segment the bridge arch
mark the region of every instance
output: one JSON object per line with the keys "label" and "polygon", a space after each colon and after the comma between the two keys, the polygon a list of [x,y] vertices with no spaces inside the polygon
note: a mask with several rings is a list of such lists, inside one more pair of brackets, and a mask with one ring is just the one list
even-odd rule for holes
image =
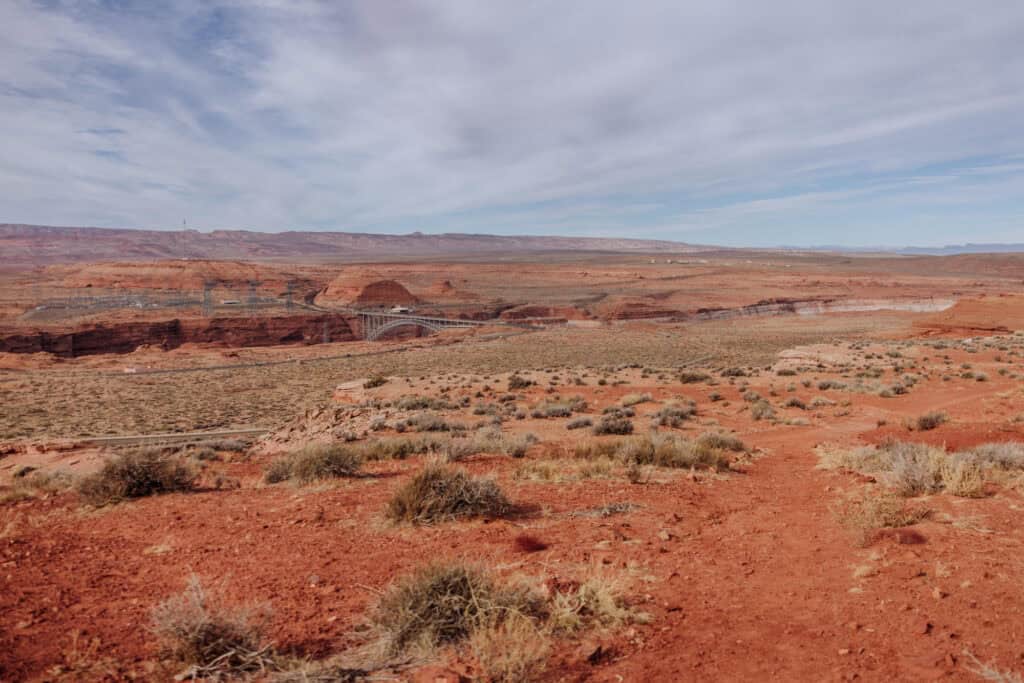
{"label": "bridge arch", "polygon": [[381,336],[392,330],[405,326],[415,326],[435,332],[440,332],[443,328],[443,326],[419,319],[409,318],[391,320],[384,324],[379,326],[375,326],[365,334],[365,338],[369,341],[375,341]]}

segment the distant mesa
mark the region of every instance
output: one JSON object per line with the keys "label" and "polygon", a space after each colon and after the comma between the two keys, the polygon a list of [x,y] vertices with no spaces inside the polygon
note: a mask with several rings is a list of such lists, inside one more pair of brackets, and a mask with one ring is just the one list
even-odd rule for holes
{"label": "distant mesa", "polygon": [[334,279],[316,299],[317,304],[337,304],[363,306],[409,306],[419,303],[419,299],[400,283],[395,280],[386,278],[376,271],[361,269],[349,269]]}

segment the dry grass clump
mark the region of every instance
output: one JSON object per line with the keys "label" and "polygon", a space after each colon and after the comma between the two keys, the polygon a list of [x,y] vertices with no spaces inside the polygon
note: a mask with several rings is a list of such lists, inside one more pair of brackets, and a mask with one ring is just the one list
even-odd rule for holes
{"label": "dry grass clump", "polygon": [[844,469],[877,476],[882,483],[892,488],[901,496],[919,496],[943,492],[965,498],[976,498],[983,495],[986,478],[983,461],[969,452],[949,454],[935,446],[924,443],[909,443],[902,441],[892,441],[879,446],[868,446],[850,451],[818,449],[819,467],[826,469]]}
{"label": "dry grass clump", "polygon": [[472,477],[464,471],[450,468],[438,463],[431,463],[398,490],[389,502],[386,513],[392,521],[419,524],[482,516],[497,517],[508,513],[513,507],[496,482],[490,479]]}
{"label": "dry grass clump", "polygon": [[189,467],[158,449],[144,449],[123,454],[107,460],[99,471],[80,480],[78,484],[78,492],[85,501],[93,505],[106,505],[124,500],[160,494],[191,490],[197,476]]}
{"label": "dry grass clump", "polygon": [[595,575],[578,584],[569,584],[562,589],[546,592],[525,583],[499,582],[482,570],[460,563],[427,565],[398,580],[383,594],[372,619],[380,635],[383,651],[392,656],[410,653],[430,652],[439,647],[467,643],[489,680],[508,683],[534,680],[542,671],[550,650],[550,636],[575,632],[592,625],[613,626],[632,621],[646,621],[646,615],[635,613],[626,604],[617,584],[603,576]]}
{"label": "dry grass clump", "polygon": [[554,632],[572,633],[591,625],[616,626],[640,617],[625,604],[622,592],[616,583],[603,575],[597,574],[591,576],[571,590],[556,592],[550,601],[549,624]]}
{"label": "dry grass clump", "polygon": [[418,649],[430,650],[439,646],[457,643],[464,640],[477,630],[500,624],[510,613],[537,618],[544,616],[544,596],[524,585],[501,586],[483,571],[463,564],[430,564],[396,581],[382,596],[373,619],[383,638],[386,651],[392,655]]}
{"label": "dry grass clump", "polygon": [[418,410],[449,410],[458,407],[445,400],[423,395],[403,395],[394,401],[394,407],[399,410],[405,411]]}
{"label": "dry grass clump", "polygon": [[379,439],[365,442],[358,447],[359,454],[366,461],[393,460],[403,460],[413,455],[441,452],[451,442],[445,437],[424,436],[419,438],[401,438]]}
{"label": "dry grass clump", "polygon": [[569,421],[566,425],[566,429],[571,430],[592,427],[593,423],[592,419],[587,417],[580,417]]}
{"label": "dry grass clump", "polygon": [[585,442],[577,444],[574,451],[575,457],[595,461],[608,460],[631,466],[653,466],[669,468],[705,468],[723,471],[729,469],[730,459],[727,453],[745,451],[743,442],[732,436],[715,433],[707,433],[694,440],[687,439],[676,434],[651,432],[653,433],[607,442]]}
{"label": "dry grass clump", "polygon": [[671,403],[664,406],[654,415],[657,424],[663,426],[677,428],[682,426],[684,422],[696,414],[696,404],[691,401],[686,403]]}
{"label": "dry grass clump", "polygon": [[503,433],[500,428],[492,427],[479,430],[471,438],[449,442],[444,450],[446,460],[450,462],[457,462],[476,454],[483,453],[491,453],[504,455],[515,458],[520,458],[524,457],[532,445],[540,441],[533,433],[507,434]]}
{"label": "dry grass clump", "polygon": [[470,647],[489,681],[496,683],[522,683],[535,680],[543,673],[551,649],[550,640],[534,619],[514,612],[505,617],[473,632],[469,640]]}
{"label": "dry grass clump", "polygon": [[933,411],[917,417],[913,425],[918,431],[928,431],[936,428],[949,420],[948,416],[943,412]]}
{"label": "dry grass clump", "polygon": [[986,443],[971,449],[968,453],[982,464],[1004,470],[1024,470],[1024,444],[1017,442]]}
{"label": "dry grass clump", "polygon": [[41,494],[55,493],[70,488],[75,484],[72,476],[66,472],[60,471],[47,472],[37,471],[30,468],[24,468],[23,470],[14,474],[10,487],[0,490],[0,503],[15,502],[34,497]]}
{"label": "dry grass clump", "polygon": [[972,652],[966,651],[964,653],[966,657],[971,662],[963,667],[981,679],[993,683],[1024,683],[1024,677],[1017,673],[1011,670],[1002,670],[994,663],[982,663]]}
{"label": "dry grass clump", "polygon": [[633,425],[632,421],[624,417],[617,417],[613,415],[606,415],[594,426],[592,430],[595,435],[626,435],[633,433]]}
{"label": "dry grass clump", "polygon": [[652,395],[649,393],[633,393],[624,395],[619,402],[624,407],[629,407],[652,401]]}
{"label": "dry grass clump", "polygon": [[317,481],[352,476],[358,473],[363,459],[359,451],[352,447],[342,444],[310,444],[300,449],[286,458],[274,461],[265,473],[265,481],[272,484],[287,480],[292,480],[300,484],[307,484]]}
{"label": "dry grass clump", "polygon": [[701,371],[684,370],[680,373],[679,378],[680,383],[687,384],[705,382],[711,379],[711,377],[708,373]]}
{"label": "dry grass clump", "polygon": [[264,627],[267,614],[265,609],[245,608],[232,608],[224,605],[217,591],[211,592],[204,588],[198,577],[194,575],[188,579],[185,591],[164,601],[153,610],[151,629],[168,655],[187,665],[189,669],[181,676],[193,679],[201,678],[215,680],[266,671],[273,662],[273,649],[265,640]]}
{"label": "dry grass clump", "polygon": [[819,467],[826,469],[844,469],[877,476],[879,481],[904,496],[915,496],[945,491],[953,495],[964,497],[976,497],[982,495],[986,477],[981,461],[969,453],[946,453],[943,449],[925,444],[901,442],[890,442],[878,447],[866,447],[850,450],[819,448]]}
{"label": "dry grass clump", "polygon": [[755,420],[770,419],[775,418],[775,411],[771,404],[765,400],[758,400],[751,405],[750,410],[751,417]]}
{"label": "dry grass clump", "polygon": [[926,517],[931,512],[925,506],[911,505],[897,495],[887,491],[865,489],[847,496],[833,506],[833,513],[837,520],[854,535],[859,545],[868,545],[879,529],[904,527],[917,523]]}
{"label": "dry grass clump", "polygon": [[460,431],[461,425],[447,422],[444,418],[437,414],[432,412],[421,412],[412,415],[400,423],[395,424],[398,431],[403,431],[407,429],[411,429],[418,432],[439,432]]}
{"label": "dry grass clump", "polygon": [[508,378],[508,390],[513,391],[526,389],[536,384],[533,380],[514,374]]}

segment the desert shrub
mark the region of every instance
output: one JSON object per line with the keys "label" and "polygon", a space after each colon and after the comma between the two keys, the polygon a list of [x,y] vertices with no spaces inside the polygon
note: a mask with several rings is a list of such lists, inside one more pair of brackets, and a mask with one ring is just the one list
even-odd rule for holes
{"label": "desert shrub", "polygon": [[419,438],[401,438],[377,439],[365,442],[358,447],[358,454],[366,461],[395,460],[403,460],[413,455],[429,453],[436,453],[442,451],[450,442],[446,437],[424,436]]}
{"label": "desert shrub", "polygon": [[428,650],[441,646],[462,642],[478,630],[500,625],[510,613],[530,617],[543,615],[544,603],[542,596],[524,586],[501,586],[484,572],[462,564],[431,564],[395,581],[381,598],[373,619],[383,638],[386,651],[392,655],[418,649]]}
{"label": "desert shrub", "polygon": [[913,496],[944,491],[956,496],[975,497],[982,495],[985,475],[982,461],[971,452],[948,454],[940,448],[920,443],[891,442],[879,447],[866,447],[850,450],[819,448],[820,467],[827,469],[844,469],[877,476],[880,482],[891,488],[899,495]]}
{"label": "desert shrub", "polygon": [[707,432],[698,437],[697,442],[701,447],[712,448],[725,451],[739,452],[743,452],[747,450],[746,445],[736,436],[719,432]]}
{"label": "desert shrub", "polygon": [[841,390],[846,388],[846,385],[844,383],[834,380],[823,380],[819,381],[817,386],[819,390]]}
{"label": "desert shrub", "polygon": [[817,409],[829,406],[835,405],[835,402],[825,397],[818,396],[811,400],[809,407],[813,409]]}
{"label": "desert shrub", "polygon": [[499,427],[488,427],[478,431],[471,438],[463,440],[456,440],[449,442],[445,451],[446,459],[451,462],[458,461],[479,453],[492,453],[505,455],[516,458],[524,457],[530,446],[540,440],[532,433],[509,435],[504,434]]}
{"label": "desert shrub", "polygon": [[298,450],[287,457],[273,462],[263,477],[268,484],[288,480],[293,480],[300,484],[306,484],[321,480],[352,476],[358,472],[362,463],[362,457],[357,449],[343,444],[310,444]]}
{"label": "desert shrub", "polygon": [[725,451],[732,450],[733,442],[727,441],[725,436],[707,434],[693,441],[682,438],[675,434],[659,433],[632,437],[619,442],[613,454],[615,458],[627,465],[646,465],[670,468],[687,468],[694,467],[724,470],[729,468],[729,459]]}
{"label": "desert shrub", "polygon": [[388,380],[385,376],[377,375],[365,380],[362,385],[364,389],[369,389],[376,388],[382,386],[388,382]]}
{"label": "desert shrub", "polygon": [[912,525],[924,519],[930,512],[926,507],[911,505],[901,498],[887,491],[863,490],[846,497],[833,506],[833,514],[840,523],[854,535],[859,545],[868,545],[880,528],[896,528]]}
{"label": "desert shrub", "polygon": [[696,414],[696,406],[692,401],[684,404],[677,403],[673,403],[663,406],[654,416],[657,424],[661,426],[674,427],[680,427],[688,419]]}
{"label": "desert shrub", "polygon": [[524,683],[537,679],[544,670],[551,648],[548,636],[538,625],[536,620],[516,612],[510,612],[502,619],[491,618],[486,626],[475,629],[469,639],[470,647],[488,681],[495,683]]}
{"label": "desert shrub", "polygon": [[991,443],[978,446],[969,451],[970,456],[983,465],[996,467],[1005,470],[1024,470],[1024,444],[1017,442],[1006,442],[1004,443]]}
{"label": "desert shrub", "polygon": [[574,589],[556,592],[551,601],[549,623],[554,632],[572,633],[592,624],[604,626],[615,626],[625,622],[636,620],[643,621],[643,617],[635,613],[626,605],[621,591],[615,582],[601,575],[594,575],[582,582]]}
{"label": "desert shrub", "polygon": [[531,411],[531,417],[538,419],[569,417],[573,414],[572,407],[562,404],[549,404],[537,407]]}
{"label": "desert shrub", "polygon": [[472,477],[462,470],[452,469],[440,464],[433,463],[428,465],[408,482],[397,490],[388,504],[386,515],[393,521],[419,524],[446,521],[461,518],[485,516],[497,517],[509,512],[513,507],[494,480]]}
{"label": "desert shrub", "polygon": [[629,407],[651,401],[652,397],[650,393],[633,393],[631,394],[626,394],[621,398],[620,403],[623,407]]}
{"label": "desert shrub", "polygon": [[762,400],[763,397],[758,392],[751,390],[745,392],[740,396],[746,402],[753,403]]}
{"label": "desert shrub", "polygon": [[399,410],[405,411],[418,410],[450,410],[458,407],[444,400],[428,396],[414,395],[405,395],[398,398],[394,403],[394,407]]}
{"label": "desert shrub", "polygon": [[188,581],[184,592],[161,603],[153,610],[151,629],[168,655],[190,666],[183,676],[193,680],[198,678],[214,680],[265,671],[272,662],[273,654],[271,646],[264,641],[265,609],[249,608],[230,608],[224,604],[219,594],[206,589],[194,574]]}
{"label": "desert shrub", "polygon": [[587,417],[580,417],[570,421],[566,425],[567,430],[573,430],[583,428],[591,427],[593,423],[591,419]]}
{"label": "desert shrub", "polygon": [[786,407],[798,408],[799,409],[804,410],[808,407],[802,400],[795,396],[789,398],[784,405]]}
{"label": "desert shrub", "polygon": [[508,391],[515,391],[529,388],[535,384],[533,380],[514,374],[508,378]]}
{"label": "desert shrub", "polygon": [[267,468],[264,473],[264,481],[269,484],[274,484],[286,481],[291,478],[291,460],[287,458],[281,458],[272,462]]}
{"label": "desert shrub", "polygon": [[20,501],[41,494],[47,494],[65,490],[74,486],[75,481],[71,474],[60,470],[49,472],[39,471],[32,467],[26,466],[13,473],[11,485],[8,489],[0,491],[0,503]]}
{"label": "desert shrub", "polygon": [[711,376],[707,372],[697,371],[685,370],[680,373],[679,378],[680,383],[687,384],[704,382],[710,380]]}
{"label": "desert shrub", "polygon": [[943,461],[941,465],[940,472],[943,489],[950,494],[961,497],[979,497],[983,495],[985,478],[981,466],[975,461],[969,457],[965,457],[958,454],[954,454]]}
{"label": "desert shrub", "polygon": [[934,429],[948,421],[948,417],[945,413],[937,411],[933,411],[918,417],[914,424],[915,428],[919,431],[928,431]]}
{"label": "desert shrub", "polygon": [[760,400],[751,405],[750,411],[751,417],[755,420],[770,419],[775,417],[775,412],[771,404],[764,400]]}
{"label": "desert shrub", "polygon": [[718,392],[711,392],[708,396],[709,401],[714,402],[722,401],[724,397]]}
{"label": "desert shrub", "polygon": [[721,371],[720,375],[723,377],[747,377],[748,375],[747,371],[742,368],[738,367],[731,367],[725,369]]}
{"label": "desert shrub", "polygon": [[609,406],[602,411],[603,416],[604,415],[620,418],[633,418],[636,414],[635,409],[631,407]]}
{"label": "desert shrub", "polygon": [[942,465],[947,456],[945,451],[923,444],[897,442],[888,445],[882,450],[885,455],[884,469],[881,473],[881,481],[905,496],[913,496],[940,491],[943,485],[942,478]]}
{"label": "desert shrub", "polygon": [[776,375],[779,376],[795,376],[798,374],[795,370],[787,368],[784,368],[777,370]]}
{"label": "desert shrub", "polygon": [[593,428],[592,430],[595,435],[606,435],[610,434],[621,435],[631,434],[633,431],[633,424],[628,418],[618,417],[608,415],[603,417]]}
{"label": "desert shrub", "polygon": [[93,505],[106,505],[124,500],[160,494],[191,490],[197,476],[188,466],[156,449],[147,449],[122,454],[106,461],[99,471],[80,480],[77,487],[82,499]]}
{"label": "desert shrub", "polygon": [[589,440],[575,443],[573,453],[574,457],[581,459],[609,458],[614,457],[619,447],[620,441],[605,441]]}
{"label": "desert shrub", "polygon": [[447,422],[440,416],[432,412],[420,412],[409,417],[405,420],[407,427],[410,427],[419,432],[446,432],[456,430],[456,426]]}

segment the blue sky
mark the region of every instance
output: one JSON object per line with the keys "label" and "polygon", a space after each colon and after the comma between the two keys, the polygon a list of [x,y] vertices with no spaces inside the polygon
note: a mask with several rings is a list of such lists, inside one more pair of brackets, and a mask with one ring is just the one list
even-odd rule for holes
{"label": "blue sky", "polygon": [[168,229],[211,229],[465,232],[646,237],[728,245],[936,245],[967,242],[1024,242],[1024,2],[977,0],[705,2],[398,0],[356,2],[293,0],[134,2],[127,0],[3,0],[0,4],[0,127],[0,222]]}

